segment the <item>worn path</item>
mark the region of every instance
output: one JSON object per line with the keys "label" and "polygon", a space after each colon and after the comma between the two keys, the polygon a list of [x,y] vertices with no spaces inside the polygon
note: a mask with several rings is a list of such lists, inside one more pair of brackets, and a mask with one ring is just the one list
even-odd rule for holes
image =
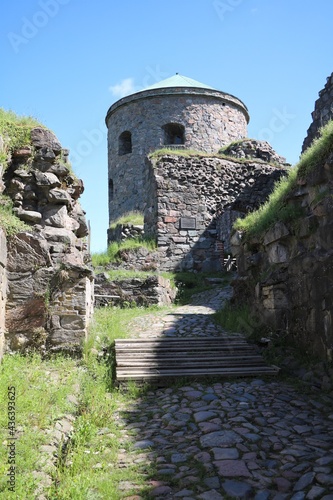
{"label": "worn path", "polygon": [[[124,467],[132,463],[156,467],[155,477],[147,479],[151,487],[151,497],[159,499],[167,498],[189,500],[194,499],[213,500],[239,498],[261,500],[272,499],[276,500],[333,499],[333,395],[314,393],[304,393],[304,387],[296,388],[276,379],[222,380],[212,383],[194,383],[152,390],[135,402],[135,406],[120,408],[117,417],[122,430],[124,443],[132,442],[131,451],[120,450],[119,465]],[[177,308],[169,315],[158,313],[135,319],[130,328],[133,336],[142,337],[165,335],[171,336],[220,335],[224,332],[212,323],[210,316],[230,294],[230,289],[220,290],[216,289],[198,296],[192,305]],[[124,482],[120,485],[121,495],[125,495],[134,485]],[[138,500],[141,496],[127,497]]]}

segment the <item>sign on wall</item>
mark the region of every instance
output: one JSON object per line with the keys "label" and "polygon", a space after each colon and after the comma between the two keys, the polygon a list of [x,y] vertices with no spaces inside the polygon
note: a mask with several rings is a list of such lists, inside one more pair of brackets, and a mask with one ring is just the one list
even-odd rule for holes
{"label": "sign on wall", "polygon": [[181,217],[180,220],[180,229],[186,230],[185,229],[191,230],[196,229],[196,218],[192,217]]}

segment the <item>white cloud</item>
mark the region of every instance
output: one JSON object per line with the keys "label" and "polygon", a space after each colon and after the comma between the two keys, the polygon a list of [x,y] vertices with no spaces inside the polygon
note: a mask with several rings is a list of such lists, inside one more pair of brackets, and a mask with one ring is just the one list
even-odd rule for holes
{"label": "white cloud", "polygon": [[136,91],[133,78],[126,78],[119,83],[113,86],[110,86],[109,89],[113,96],[118,97],[120,98],[130,94]]}

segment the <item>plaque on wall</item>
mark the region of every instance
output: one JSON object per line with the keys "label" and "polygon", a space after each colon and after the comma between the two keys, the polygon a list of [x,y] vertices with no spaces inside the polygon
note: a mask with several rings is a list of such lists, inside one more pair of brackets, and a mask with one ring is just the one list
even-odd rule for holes
{"label": "plaque on wall", "polygon": [[187,229],[191,230],[196,229],[196,218],[192,217],[181,217],[180,220],[180,229]]}

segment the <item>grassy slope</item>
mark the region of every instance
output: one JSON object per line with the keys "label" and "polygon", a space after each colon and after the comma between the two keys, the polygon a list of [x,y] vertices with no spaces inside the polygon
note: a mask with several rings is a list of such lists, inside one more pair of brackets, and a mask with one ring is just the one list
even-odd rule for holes
{"label": "grassy slope", "polygon": [[258,210],[251,213],[243,219],[238,219],[234,225],[235,229],[245,232],[247,237],[260,234],[267,230],[273,224],[278,221],[287,221],[301,215],[301,211],[297,212],[294,207],[289,206],[286,202],[288,194],[297,186],[297,181],[302,178],[306,177],[309,173],[323,164],[327,158],[333,151],[333,120],[322,129],[320,137],[307,149],[296,166],[290,169],[289,174],[276,183],[275,188],[267,202],[262,205]]}

